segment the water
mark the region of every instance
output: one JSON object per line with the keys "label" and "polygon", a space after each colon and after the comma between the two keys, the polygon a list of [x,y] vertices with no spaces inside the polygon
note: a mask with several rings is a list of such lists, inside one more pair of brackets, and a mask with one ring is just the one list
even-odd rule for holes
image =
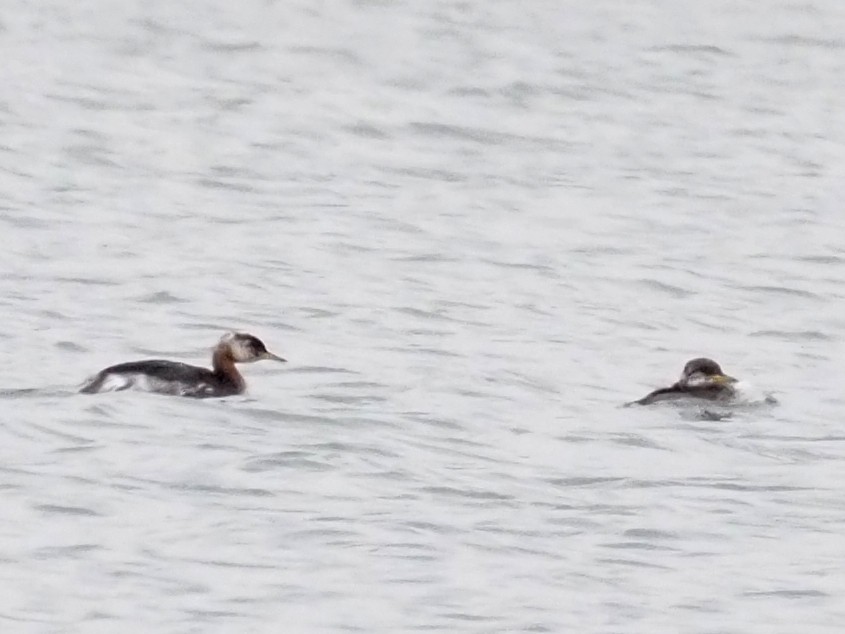
{"label": "water", "polygon": [[[531,2],[249,2],[113,3],[88,1],[7,5],[2,21],[0,319],[3,364],[0,368],[0,619],[4,631],[25,632],[399,632],[839,632],[842,623],[845,439],[842,429],[845,120],[845,7],[832,0],[791,3]],[[247,366],[248,396],[199,402],[141,394],[77,395],[74,387],[106,364],[152,356],[205,364],[210,346],[230,327],[253,332],[291,363]],[[693,408],[622,409],[620,405],[676,378],[685,360],[704,353],[781,401],[778,407],[742,408],[725,420],[706,420]]]}

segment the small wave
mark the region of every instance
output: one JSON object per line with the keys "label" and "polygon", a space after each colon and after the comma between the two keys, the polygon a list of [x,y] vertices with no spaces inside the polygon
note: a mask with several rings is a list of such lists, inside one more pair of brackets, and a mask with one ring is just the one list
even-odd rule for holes
{"label": "small wave", "polygon": [[0,398],[12,399],[63,396],[73,395],[77,393],[77,389],[72,388],[65,386],[52,386],[40,388],[0,388]]}

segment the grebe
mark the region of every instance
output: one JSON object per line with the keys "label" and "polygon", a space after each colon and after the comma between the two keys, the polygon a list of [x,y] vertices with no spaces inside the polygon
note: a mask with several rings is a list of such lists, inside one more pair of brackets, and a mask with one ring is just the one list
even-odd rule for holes
{"label": "grebe", "polygon": [[724,374],[719,364],[709,358],[696,358],[686,363],[679,381],[671,386],[654,390],[643,398],[626,404],[626,406],[635,405],[646,405],[661,401],[685,398],[695,398],[713,401],[727,401],[734,397],[736,393],[733,384],[737,383],[737,379]]}
{"label": "grebe", "polygon": [[248,363],[264,359],[282,362],[286,360],[267,351],[265,344],[254,336],[244,333],[226,333],[219,341],[212,354],[212,370],[177,362],[162,360],[149,360],[124,363],[105,368],[89,380],[81,389],[81,393],[95,393],[124,390],[132,388],[151,392],[199,398],[230,396],[244,392],[246,384],[234,363]]}

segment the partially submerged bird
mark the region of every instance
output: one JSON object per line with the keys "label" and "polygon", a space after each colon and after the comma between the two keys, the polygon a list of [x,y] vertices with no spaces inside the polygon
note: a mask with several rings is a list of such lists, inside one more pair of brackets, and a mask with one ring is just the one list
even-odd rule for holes
{"label": "partially submerged bird", "polygon": [[283,362],[287,360],[267,351],[265,344],[258,338],[246,333],[226,333],[213,350],[211,370],[178,362],[163,360],[148,360],[118,364],[104,369],[87,381],[80,391],[84,393],[96,393],[132,389],[165,394],[200,398],[229,396],[242,393],[247,386],[235,363],[248,363],[260,360],[272,360]]}
{"label": "partially submerged bird", "polygon": [[708,358],[697,358],[687,362],[678,381],[671,386],[654,390],[643,398],[626,404],[626,406],[635,405],[646,405],[662,401],[690,398],[712,401],[728,401],[736,395],[735,385],[738,380],[723,373],[719,364]]}

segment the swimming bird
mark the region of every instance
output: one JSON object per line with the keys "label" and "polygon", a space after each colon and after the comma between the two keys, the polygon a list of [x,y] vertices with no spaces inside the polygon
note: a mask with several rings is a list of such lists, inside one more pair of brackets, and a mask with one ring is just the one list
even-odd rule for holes
{"label": "swimming bird", "polygon": [[737,383],[737,379],[725,374],[718,363],[708,358],[695,358],[686,363],[678,381],[671,386],[654,390],[643,398],[626,404],[626,406],[637,405],[646,405],[662,401],[687,398],[700,399],[711,401],[727,401],[733,398],[737,393],[733,385]]}
{"label": "swimming bird", "polygon": [[179,362],[163,360],[147,360],[123,363],[105,368],[87,381],[79,392],[86,393],[95,393],[133,389],[164,394],[200,398],[229,396],[243,393],[246,388],[245,381],[236,367],[235,363],[248,363],[260,360],[273,360],[282,362],[286,360],[268,351],[264,343],[255,336],[245,333],[225,333],[212,352],[212,370]]}

